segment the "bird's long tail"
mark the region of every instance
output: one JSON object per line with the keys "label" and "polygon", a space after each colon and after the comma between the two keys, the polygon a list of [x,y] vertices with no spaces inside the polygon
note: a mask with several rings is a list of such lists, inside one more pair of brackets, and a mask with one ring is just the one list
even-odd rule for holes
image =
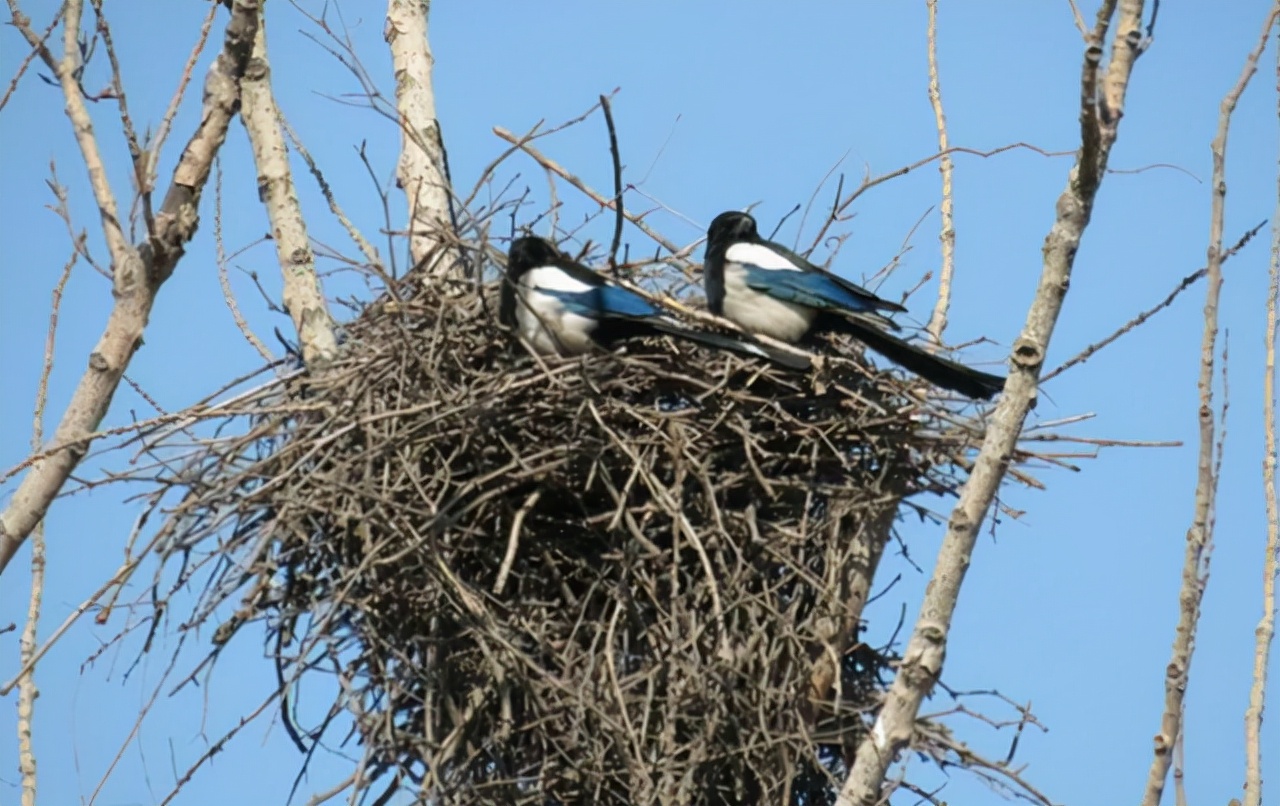
{"label": "bird's long tail", "polygon": [[812,366],[808,358],[792,353],[773,349],[765,345],[715,333],[691,330],[676,324],[656,319],[646,321],[655,330],[713,348],[727,350],[744,355],[764,358],[789,369],[806,371]]}
{"label": "bird's long tail", "polygon": [[991,398],[1004,387],[1005,377],[980,371],[950,360],[934,355],[868,324],[840,317],[838,329],[851,335],[879,354],[937,386],[959,393],[971,398],[987,400]]}

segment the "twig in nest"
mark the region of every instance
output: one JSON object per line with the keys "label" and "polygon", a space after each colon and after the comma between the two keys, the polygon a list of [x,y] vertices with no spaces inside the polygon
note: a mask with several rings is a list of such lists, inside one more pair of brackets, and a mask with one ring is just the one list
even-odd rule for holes
{"label": "twig in nest", "polygon": [[524,503],[515,514],[509,534],[508,544],[498,576],[493,587],[494,594],[498,596],[502,593],[511,569],[518,552],[519,535],[524,521],[528,514],[535,507],[543,492],[539,489],[529,494]]}

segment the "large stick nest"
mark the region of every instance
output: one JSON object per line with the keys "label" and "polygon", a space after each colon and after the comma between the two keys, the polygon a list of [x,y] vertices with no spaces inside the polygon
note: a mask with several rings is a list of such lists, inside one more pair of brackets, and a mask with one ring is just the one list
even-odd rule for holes
{"label": "large stick nest", "polygon": [[878,705],[892,658],[857,642],[859,623],[876,565],[907,495],[954,488],[956,464],[975,438],[954,412],[851,360],[833,362],[811,377],[668,340],[632,341],[621,351],[570,359],[534,358],[491,316],[493,287],[446,297],[407,283],[350,324],[344,357],[322,375],[294,377],[240,401],[250,426],[211,443],[171,481],[186,492],[165,526],[165,554],[186,568],[215,568],[191,624],[216,623],[218,647],[249,623],[264,622],[284,690],[306,675],[335,679],[333,708],[322,726],[297,726],[286,702],[285,724],[305,749],[342,713],[352,714],[365,759],[355,787],[389,792],[410,786],[431,803],[824,803]]}

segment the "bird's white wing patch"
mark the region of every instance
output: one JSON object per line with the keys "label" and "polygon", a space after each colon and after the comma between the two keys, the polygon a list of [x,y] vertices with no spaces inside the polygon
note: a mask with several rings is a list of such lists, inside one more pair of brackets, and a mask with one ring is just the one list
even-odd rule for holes
{"label": "bird's white wing patch", "polygon": [[569,292],[579,292],[591,290],[592,286],[577,279],[555,266],[544,266],[528,270],[521,277],[521,283],[527,287]]}
{"label": "bird's white wing patch", "polygon": [[726,262],[756,266],[763,269],[800,271],[801,269],[784,256],[765,246],[753,243],[739,242],[730,246],[726,252]]}

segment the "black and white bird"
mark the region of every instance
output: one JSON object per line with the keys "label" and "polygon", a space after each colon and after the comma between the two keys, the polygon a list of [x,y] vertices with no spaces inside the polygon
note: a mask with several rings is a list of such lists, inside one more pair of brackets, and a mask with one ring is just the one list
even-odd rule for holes
{"label": "black and white bird", "polygon": [[793,369],[808,369],[809,359],[736,338],[689,329],[636,293],[613,284],[602,275],[569,259],[543,238],[522,236],[514,241],[509,250],[505,280],[502,285],[499,320],[516,330],[539,354],[580,355],[595,346],[608,348],[621,339],[666,334],[714,348],[765,358]]}
{"label": "black and white bird", "polygon": [[989,399],[1004,387],[1004,378],[933,355],[887,332],[901,329],[883,312],[905,312],[904,306],[881,298],[868,290],[828,272],[786,248],[760,237],[755,220],[746,213],[730,211],[718,215],[709,226],[704,269],[704,283],[711,312],[729,319],[747,331],[795,344],[818,332],[835,331],[850,334],[876,352],[934,384],[972,398]]}

